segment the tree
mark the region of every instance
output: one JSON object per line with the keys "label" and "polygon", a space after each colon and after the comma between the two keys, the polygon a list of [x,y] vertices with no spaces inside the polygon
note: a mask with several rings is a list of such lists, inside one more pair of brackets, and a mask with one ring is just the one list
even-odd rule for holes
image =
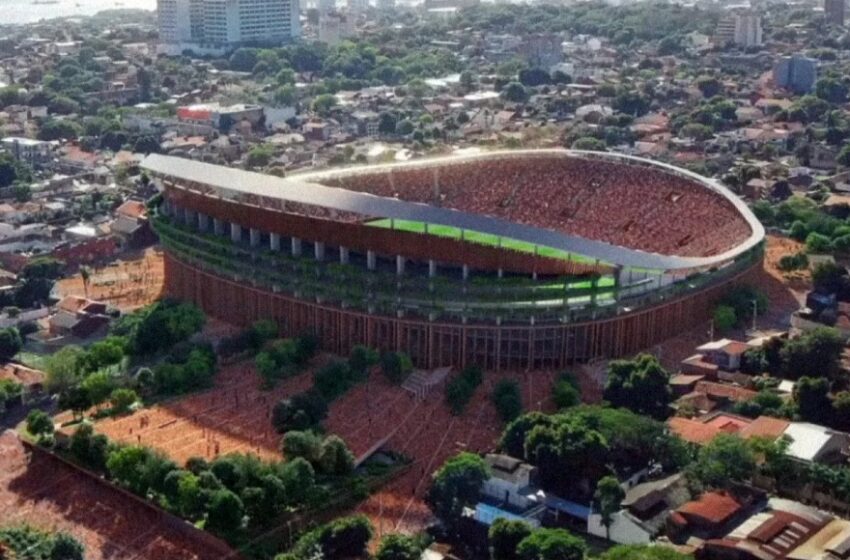
{"label": "tree", "polygon": [[607,151],[607,145],[603,140],[590,136],[585,136],[575,140],[570,147],[575,150],[600,151]]}
{"label": "tree", "polygon": [[830,238],[822,234],[815,232],[810,232],[805,240],[807,249],[810,253],[828,253],[832,251],[832,242]]}
{"label": "tree", "polygon": [[118,388],[113,390],[109,398],[112,411],[120,414],[128,411],[132,405],[138,401],[138,396],[134,390],[125,388]]}
{"label": "tree", "polygon": [[505,422],[510,422],[522,413],[522,401],[518,383],[513,380],[505,379],[498,382],[495,387],[491,396],[492,401],[501,419]]}
{"label": "tree", "polygon": [[329,115],[331,111],[338,103],[336,96],[332,94],[321,94],[314,99],[311,107],[313,112],[324,117]]}
{"label": "tree", "polygon": [[375,560],[419,560],[422,554],[422,549],[416,539],[410,536],[399,534],[389,534],[382,539],[375,555]]}
{"label": "tree", "polygon": [[784,343],[779,352],[782,366],[782,374],[787,377],[793,379],[805,376],[834,378],[839,374],[841,356],[845,346],[844,338],[836,329],[829,327],[818,327],[806,333]]}
{"label": "tree", "polygon": [[614,99],[613,108],[622,113],[637,117],[646,114],[649,108],[649,101],[642,95],[634,91],[623,91]]}
{"label": "tree", "polygon": [[848,87],[840,80],[832,76],[827,76],[818,80],[815,85],[815,93],[817,97],[830,103],[841,104],[847,102],[848,91]]}
{"label": "tree", "polygon": [[541,528],[534,531],[527,537],[521,541],[517,549],[518,555],[521,560],[583,560],[587,551],[586,546],[582,540],[563,529],[555,529]]}
{"label": "tree", "polygon": [[50,553],[49,560],[84,560],[85,554],[85,549],[81,543],[67,533],[59,532],[54,539]]}
{"label": "tree", "polygon": [[276,105],[286,107],[291,106],[295,103],[297,96],[294,86],[287,84],[279,87],[275,90],[273,98]]}
{"label": "tree", "polygon": [[532,527],[526,522],[515,520],[510,520],[503,518],[497,518],[490,527],[488,534],[492,559],[495,560],[518,560],[517,548],[522,541],[532,533]]}
{"label": "tree", "polygon": [[737,323],[737,317],[735,313],[735,309],[727,305],[719,305],[714,309],[713,318],[714,327],[720,332],[725,332],[731,330]]}
{"label": "tree", "polygon": [[560,409],[568,408],[576,405],[581,402],[581,393],[576,380],[571,374],[565,373],[557,380],[553,386],[552,393],[552,399],[556,406]]}
{"label": "tree", "polygon": [[72,121],[65,119],[51,119],[45,121],[41,126],[38,133],[38,138],[45,141],[60,140],[72,140],[77,138],[81,133],[81,127]]}
{"label": "tree", "polygon": [[793,396],[799,413],[803,420],[818,423],[831,423],[832,417],[832,403],[829,397],[829,381],[824,377],[811,377],[803,376],[797,380],[794,387]]}
{"label": "tree", "polygon": [[257,63],[258,62],[257,49],[249,48],[238,48],[231,56],[229,60],[230,69],[243,72],[251,72]]}
{"label": "tree", "polygon": [[271,159],[274,155],[274,147],[270,144],[259,144],[250,149],[247,155],[246,163],[249,167],[254,168],[266,167],[270,163]]}
{"label": "tree", "polygon": [[526,69],[520,70],[519,75],[518,73],[519,80],[523,86],[534,87],[550,83],[551,82],[551,78],[548,72],[541,68],[532,68],[530,69]]}
{"label": "tree", "polygon": [[298,457],[302,457],[312,464],[317,464],[322,456],[322,438],[314,432],[310,431],[301,431],[293,430],[285,433],[281,444],[284,457],[288,460]]}
{"label": "tree", "polygon": [[501,90],[501,95],[505,100],[516,103],[524,103],[528,97],[528,92],[522,84],[518,82],[510,82]]}
{"label": "tree", "polygon": [[82,387],[86,392],[90,402],[94,405],[98,405],[104,402],[110,395],[115,388],[115,380],[111,375],[105,372],[96,372],[85,378],[82,383]]}
{"label": "tree", "polygon": [[206,529],[216,534],[223,536],[230,536],[238,533],[242,526],[242,522],[244,514],[244,505],[238,496],[231,491],[226,489],[221,489],[214,492],[211,497],[208,509],[207,518]]}
{"label": "tree", "polygon": [[709,99],[721,93],[722,89],[722,84],[718,79],[710,76],[700,76],[695,82],[696,87],[700,90],[704,98]]}
{"label": "tree", "polygon": [[460,518],[463,507],[472,505],[478,500],[480,489],[489,475],[485,462],[480,456],[467,452],[463,452],[447,460],[434,475],[432,483],[428,493],[427,500],[438,517],[449,526],[453,526]]}
{"label": "tree", "polygon": [[610,539],[610,527],[613,521],[613,515],[620,510],[620,505],[625,496],[625,493],[616,477],[610,475],[603,478],[598,482],[594,496],[595,501],[600,513],[602,522],[606,529],[606,538]]}
{"label": "tree", "polygon": [[604,391],[604,398],[616,407],[624,407],[640,414],[646,414],[660,419],[668,416],[668,406],[671,399],[671,391],[669,385],[669,373],[665,370],[654,356],[647,354],[641,354],[633,360],[617,360],[609,363],[606,383]]}
{"label": "tree", "polygon": [[331,435],[326,438],[322,444],[320,463],[322,471],[327,474],[340,476],[351,473],[354,470],[355,458],[353,454],[342,439],[335,435]]}
{"label": "tree", "polygon": [[699,450],[696,462],[692,467],[696,475],[705,485],[715,487],[726,487],[732,482],[740,482],[748,480],[754,473],[756,468],[756,456],[745,440],[736,435],[722,433],[718,435],[710,442]]}
{"label": "tree", "polygon": [[348,365],[351,371],[356,375],[360,377],[364,377],[368,374],[368,370],[379,362],[379,355],[377,351],[368,347],[361,345],[356,345],[350,352],[348,360]]}
{"label": "tree", "polygon": [[651,545],[620,545],[612,547],[600,555],[598,560],[693,560],[693,556],[679,552],[667,546],[650,544]]}
{"label": "tree", "polygon": [[37,409],[32,409],[27,416],[27,431],[33,435],[40,439],[44,437],[53,435],[54,431],[54,425],[53,421],[49,415],[42,411]]}
{"label": "tree", "polygon": [[413,368],[412,363],[408,355],[402,352],[387,352],[381,358],[381,369],[386,378],[393,383],[398,384],[405,380]]}
{"label": "tree", "polygon": [[5,360],[9,360],[22,349],[23,343],[19,332],[16,327],[7,327],[9,328],[0,329],[0,359]]}

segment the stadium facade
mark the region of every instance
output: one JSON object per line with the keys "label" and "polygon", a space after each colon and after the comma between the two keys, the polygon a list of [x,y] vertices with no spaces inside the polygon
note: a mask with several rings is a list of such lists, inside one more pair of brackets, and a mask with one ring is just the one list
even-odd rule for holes
{"label": "stadium facade", "polygon": [[243,326],[262,318],[275,319],[286,336],[314,331],[329,351],[345,353],[356,344],[408,352],[420,368],[475,363],[489,369],[559,368],[577,362],[622,356],[647,348],[708,318],[713,304],[734,284],[745,281],[761,266],[765,230],[742,201],[714,181],[668,165],[620,155],[560,150],[491,152],[276,177],[167,156],[151,155],[141,165],[163,193],[152,210],[152,220],[166,253],[166,293],[198,303],[209,315]]}

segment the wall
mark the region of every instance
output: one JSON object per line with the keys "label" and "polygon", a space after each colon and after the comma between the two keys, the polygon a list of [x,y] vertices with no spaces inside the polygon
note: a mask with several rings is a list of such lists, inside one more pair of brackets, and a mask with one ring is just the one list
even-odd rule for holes
{"label": "wall", "polygon": [[236,325],[247,326],[258,319],[270,319],[278,322],[285,337],[314,331],[327,351],[345,355],[357,344],[364,344],[382,351],[399,350],[409,354],[417,367],[432,368],[450,365],[460,368],[472,362],[487,370],[513,369],[555,369],[598,358],[614,358],[634,354],[708,320],[714,304],[733,284],[746,282],[751,275],[761,268],[761,262],[724,282],[684,296],[616,317],[569,324],[510,325],[442,323],[413,318],[400,318],[367,314],[304,301],[219,277],[181,262],[165,253],[165,289],[169,295],[194,302],[211,316]]}

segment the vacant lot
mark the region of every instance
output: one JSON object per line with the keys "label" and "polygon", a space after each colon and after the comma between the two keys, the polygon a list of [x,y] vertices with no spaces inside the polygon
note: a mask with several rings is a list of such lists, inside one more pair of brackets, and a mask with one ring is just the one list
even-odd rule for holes
{"label": "vacant lot", "polygon": [[91,268],[88,283],[84,283],[80,274],[58,281],[55,288],[56,294],[60,298],[68,295],[85,296],[95,300],[107,302],[123,310],[132,310],[156,301],[162,294],[164,278],[163,255],[159,248],[150,248],[132,256],[98,268]]}
{"label": "vacant lot", "polygon": [[221,553],[193,540],[166,524],[156,512],[125,496],[102,482],[97,481],[50,457],[39,455],[30,455],[13,431],[6,431],[0,437],[0,521],[3,525],[28,524],[45,531],[65,531],[85,544],[87,560],[222,560]]}

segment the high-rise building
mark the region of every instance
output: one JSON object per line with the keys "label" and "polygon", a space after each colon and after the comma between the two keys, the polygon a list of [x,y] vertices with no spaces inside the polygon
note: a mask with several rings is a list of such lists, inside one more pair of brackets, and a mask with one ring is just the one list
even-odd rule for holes
{"label": "high-rise building", "polygon": [[721,43],[731,43],[744,48],[762,45],[762,28],[761,17],[755,14],[742,12],[723,19],[718,24],[716,35],[718,39]]}
{"label": "high-rise building", "polygon": [[299,0],[158,0],[158,14],[160,34],[160,50],[167,54],[179,54],[186,49],[201,53],[221,53],[241,45],[281,43],[300,36]]}
{"label": "high-rise building", "polygon": [[773,72],[774,81],[777,86],[791,91],[798,94],[803,94],[808,93],[812,90],[817,79],[817,73],[816,60],[798,55],[794,55],[781,58],[774,67]]}
{"label": "high-rise building", "polygon": [[844,26],[845,20],[846,0],[824,0],[824,11],[827,22],[830,24],[838,26]]}

